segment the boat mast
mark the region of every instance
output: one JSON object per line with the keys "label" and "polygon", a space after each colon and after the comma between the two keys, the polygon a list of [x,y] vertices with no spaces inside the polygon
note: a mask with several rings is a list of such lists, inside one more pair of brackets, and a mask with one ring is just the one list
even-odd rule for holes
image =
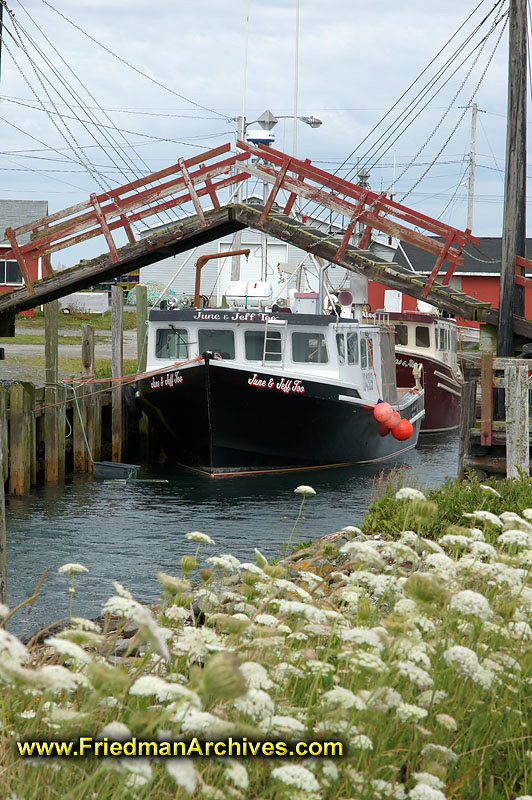
{"label": "boat mast", "polygon": [[513,356],[513,313],[524,317],[524,287],[516,285],[516,256],[525,256],[526,226],[525,206],[526,200],[526,151],[527,35],[526,24],[527,0],[509,0],[509,63],[507,129],[504,206],[499,305],[499,319],[497,345],[497,356]]}

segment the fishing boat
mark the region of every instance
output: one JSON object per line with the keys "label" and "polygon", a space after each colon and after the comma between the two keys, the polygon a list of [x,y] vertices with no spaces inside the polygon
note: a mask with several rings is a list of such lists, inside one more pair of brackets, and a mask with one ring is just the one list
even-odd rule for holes
{"label": "fishing boat", "polygon": [[428,312],[422,311],[400,312],[381,312],[381,320],[393,325],[395,336],[395,358],[398,384],[402,386],[415,386],[414,373],[421,367],[419,379],[425,390],[425,416],[421,425],[421,433],[439,433],[458,429],[460,414],[460,404],[462,377],[458,366],[457,345],[457,324],[455,319],[438,315],[435,310]]}
{"label": "fishing boat", "polygon": [[226,291],[229,308],[169,307],[165,300],[149,314],[147,348],[147,374],[137,382],[137,401],[156,431],[171,463],[214,477],[314,469],[382,461],[399,456],[416,445],[424,411],[424,393],[421,386],[396,388],[393,331],[381,321],[369,324],[336,314],[319,313],[323,307],[317,292],[297,292],[290,309],[271,304],[271,283],[236,281]]}

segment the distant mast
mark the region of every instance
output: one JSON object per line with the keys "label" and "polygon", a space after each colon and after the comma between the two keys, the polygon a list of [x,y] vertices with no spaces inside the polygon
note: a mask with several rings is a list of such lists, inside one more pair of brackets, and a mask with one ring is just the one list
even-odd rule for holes
{"label": "distant mast", "polygon": [[525,256],[526,226],[526,169],[527,37],[526,20],[527,0],[509,0],[509,59],[507,133],[501,271],[499,302],[499,319],[497,345],[497,355],[504,357],[513,356],[513,313],[524,317],[524,287],[517,285],[515,281],[517,256]]}

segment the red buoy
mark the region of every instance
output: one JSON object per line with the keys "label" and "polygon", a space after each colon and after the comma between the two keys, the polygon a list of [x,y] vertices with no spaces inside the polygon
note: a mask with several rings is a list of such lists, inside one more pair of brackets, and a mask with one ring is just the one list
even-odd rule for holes
{"label": "red buoy", "polygon": [[392,429],[392,433],[393,437],[400,441],[404,441],[408,439],[412,436],[413,432],[413,427],[409,420],[405,419],[401,419],[398,425]]}
{"label": "red buoy", "polygon": [[398,426],[401,421],[401,417],[398,411],[394,410],[390,418],[383,423],[389,428],[393,430],[397,426]]}
{"label": "red buoy", "polygon": [[390,404],[386,402],[379,402],[374,408],[374,418],[379,422],[384,422],[392,417],[393,413],[393,410]]}
{"label": "red buoy", "polygon": [[379,422],[378,425],[378,432],[381,437],[383,437],[387,435],[391,432],[390,428],[383,422]]}

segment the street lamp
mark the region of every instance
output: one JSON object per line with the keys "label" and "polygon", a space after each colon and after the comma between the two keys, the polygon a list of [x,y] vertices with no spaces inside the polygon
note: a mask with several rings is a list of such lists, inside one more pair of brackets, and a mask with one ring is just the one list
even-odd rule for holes
{"label": "street lamp", "polygon": [[[266,110],[255,120],[248,122],[244,116],[236,117],[238,138],[243,140],[250,125],[258,123],[263,131],[269,132],[276,125],[280,119],[294,119],[294,158],[296,153],[296,117],[291,115],[281,115],[275,116],[271,111]],[[266,280],[267,268],[267,240],[265,232],[261,230],[261,280]],[[266,135],[260,135],[258,129],[254,137],[251,130],[248,136],[248,141],[259,143],[269,146],[275,141],[274,134]],[[297,119],[313,128],[317,128],[322,125],[322,121],[311,114],[310,116],[298,116]],[[232,280],[239,280],[240,270],[240,265],[237,257],[233,257],[232,274]],[[237,191],[237,201],[242,203],[242,184],[240,184]],[[266,203],[266,181],[263,185],[263,199]],[[235,241],[241,237],[238,231],[235,235]],[[241,240],[235,246],[241,247]]]}

